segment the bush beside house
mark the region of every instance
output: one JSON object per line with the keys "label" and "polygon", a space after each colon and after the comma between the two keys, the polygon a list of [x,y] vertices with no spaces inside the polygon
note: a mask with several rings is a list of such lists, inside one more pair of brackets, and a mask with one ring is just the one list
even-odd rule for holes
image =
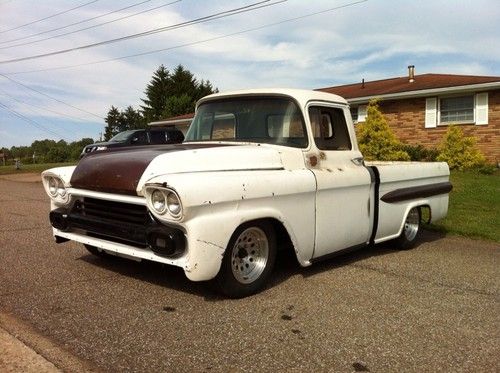
{"label": "bush beside house", "polygon": [[371,100],[367,108],[367,117],[365,122],[358,125],[357,136],[360,150],[367,160],[394,161],[405,161],[410,160],[409,154],[403,150],[403,145],[395,136],[391,129],[390,129],[384,116],[378,108],[378,102],[375,100]]}

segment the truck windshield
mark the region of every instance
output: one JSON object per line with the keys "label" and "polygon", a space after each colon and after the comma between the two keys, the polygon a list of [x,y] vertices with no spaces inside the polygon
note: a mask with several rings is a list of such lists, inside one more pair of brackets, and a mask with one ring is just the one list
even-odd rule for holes
{"label": "truck windshield", "polygon": [[308,146],[305,126],[302,114],[295,102],[288,98],[280,97],[243,97],[245,98],[225,99],[204,103],[199,106],[195,117],[186,136],[186,141],[231,141],[265,143],[303,148]]}

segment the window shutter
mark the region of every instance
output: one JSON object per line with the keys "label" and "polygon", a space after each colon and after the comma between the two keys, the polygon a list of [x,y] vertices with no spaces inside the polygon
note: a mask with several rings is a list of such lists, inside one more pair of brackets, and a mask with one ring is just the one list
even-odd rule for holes
{"label": "window shutter", "polygon": [[476,94],[475,107],[475,119],[476,117],[475,124],[478,125],[487,125],[488,123],[488,93],[478,93],[480,94]]}
{"label": "window shutter", "polygon": [[359,106],[358,107],[358,122],[365,122],[367,114],[367,106],[365,105],[361,105]]}
{"label": "window shutter", "polygon": [[427,98],[426,100],[425,115],[425,128],[435,128],[437,123],[437,98]]}

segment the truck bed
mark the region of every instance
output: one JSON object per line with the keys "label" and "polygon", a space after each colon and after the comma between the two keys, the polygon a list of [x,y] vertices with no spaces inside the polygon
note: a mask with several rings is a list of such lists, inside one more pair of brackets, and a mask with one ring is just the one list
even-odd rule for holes
{"label": "truck bed", "polygon": [[373,191],[378,203],[378,216],[377,229],[374,238],[375,243],[392,239],[398,237],[402,230],[407,213],[415,206],[427,206],[431,211],[430,221],[437,220],[446,216],[448,204],[448,194],[451,189],[451,183],[449,183],[449,168],[445,162],[377,162],[366,162],[366,166],[374,169],[378,179]]}

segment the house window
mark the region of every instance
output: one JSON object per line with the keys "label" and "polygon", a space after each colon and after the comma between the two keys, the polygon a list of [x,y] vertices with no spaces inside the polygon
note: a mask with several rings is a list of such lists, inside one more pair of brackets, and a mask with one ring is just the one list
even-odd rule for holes
{"label": "house window", "polygon": [[358,121],[358,108],[356,107],[352,108],[350,108],[350,111],[353,123],[357,123]]}
{"label": "house window", "polygon": [[439,103],[439,123],[446,124],[453,123],[457,123],[474,122],[474,95],[469,95],[465,96],[453,97],[440,98]]}
{"label": "house window", "polygon": [[353,123],[364,122],[365,122],[367,114],[367,106],[365,105],[358,105],[360,106],[350,108],[351,115],[353,122]]}

